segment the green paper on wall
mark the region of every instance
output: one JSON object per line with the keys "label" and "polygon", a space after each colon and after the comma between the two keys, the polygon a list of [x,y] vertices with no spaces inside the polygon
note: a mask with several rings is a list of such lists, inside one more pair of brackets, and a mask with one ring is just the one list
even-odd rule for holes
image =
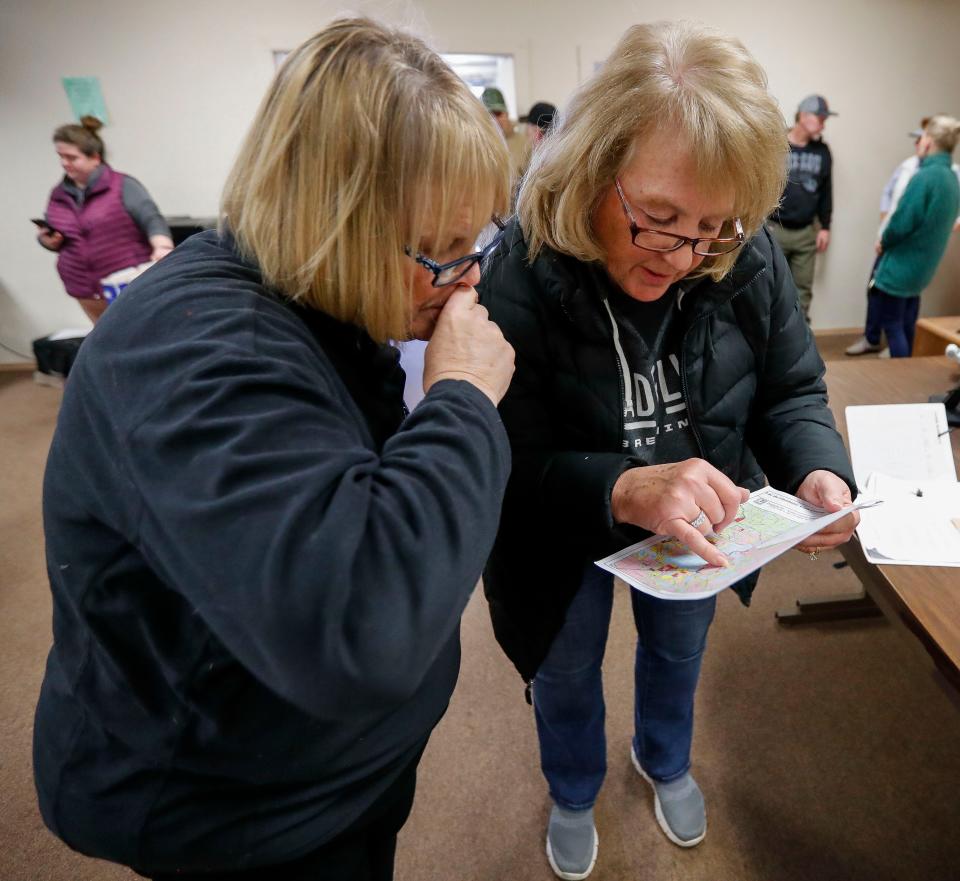
{"label": "green paper on wall", "polygon": [[75,117],[79,121],[82,117],[87,115],[97,117],[104,125],[108,123],[106,107],[98,77],[92,76],[84,77],[62,77],[62,82]]}

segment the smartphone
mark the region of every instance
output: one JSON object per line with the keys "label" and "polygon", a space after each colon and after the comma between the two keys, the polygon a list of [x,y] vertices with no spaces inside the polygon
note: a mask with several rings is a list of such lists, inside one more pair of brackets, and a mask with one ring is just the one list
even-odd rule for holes
{"label": "smartphone", "polygon": [[45,231],[52,234],[59,231],[51,226],[45,219],[41,218],[32,218],[31,221],[35,225]]}

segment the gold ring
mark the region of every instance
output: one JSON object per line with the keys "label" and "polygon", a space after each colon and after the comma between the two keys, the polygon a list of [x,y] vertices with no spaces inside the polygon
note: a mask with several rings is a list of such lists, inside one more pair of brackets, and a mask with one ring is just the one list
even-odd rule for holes
{"label": "gold ring", "polygon": [[816,546],[813,551],[809,553],[809,558],[811,561],[815,561],[818,559],[821,548]]}

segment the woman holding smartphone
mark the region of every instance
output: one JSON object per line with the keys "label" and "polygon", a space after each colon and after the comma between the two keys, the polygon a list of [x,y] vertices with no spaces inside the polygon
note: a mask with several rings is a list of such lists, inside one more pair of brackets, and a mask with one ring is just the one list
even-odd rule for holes
{"label": "woman holding smartphone", "polygon": [[97,132],[102,124],[96,117],[84,116],[80,125],[70,124],[58,127],[53,134],[53,142],[64,173],[63,180],[52,190],[37,240],[45,248],[58,253],[57,270],[69,295],[77,300],[89,319],[95,323],[109,304],[102,294],[100,280],[115,271],[159,259],[174,249],[169,227],[146,189],[134,178],[116,171],[105,162],[105,147]]}

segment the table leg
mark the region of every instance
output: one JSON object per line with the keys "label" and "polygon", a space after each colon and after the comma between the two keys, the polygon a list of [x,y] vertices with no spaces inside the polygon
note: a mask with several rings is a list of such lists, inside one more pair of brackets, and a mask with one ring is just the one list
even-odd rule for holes
{"label": "table leg", "polygon": [[819,622],[883,616],[883,612],[864,590],[858,592],[814,599],[797,598],[795,607],[777,611],[775,616],[779,624],[788,625],[810,622]]}
{"label": "table leg", "polygon": [[774,613],[778,623],[786,626],[801,623],[870,618],[883,616],[885,612],[866,590],[875,574],[874,569],[864,558],[858,542],[855,539],[840,547],[841,554],[863,586],[858,592],[812,599],[797,598],[795,607],[782,610]]}

